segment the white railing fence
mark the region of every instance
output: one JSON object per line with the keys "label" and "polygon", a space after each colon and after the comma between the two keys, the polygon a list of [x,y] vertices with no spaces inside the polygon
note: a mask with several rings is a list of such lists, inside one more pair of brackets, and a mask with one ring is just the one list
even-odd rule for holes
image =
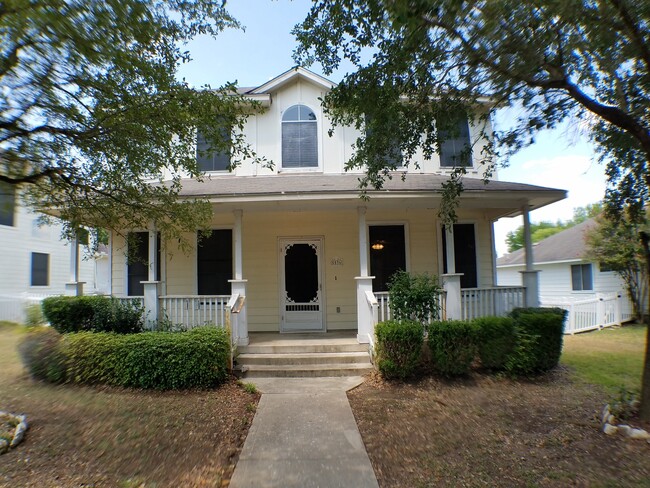
{"label": "white railing fence", "polygon": [[629,301],[619,294],[615,293],[609,294],[600,294],[595,297],[589,298],[582,300],[555,300],[542,298],[541,303],[542,307],[558,307],[567,310],[568,316],[565,325],[565,334],[571,334],[618,325],[633,318],[630,307],[625,303]]}
{"label": "white railing fence", "polygon": [[[378,304],[377,310],[378,318],[378,323],[392,319],[392,313],[390,303],[389,292],[374,292],[374,296]],[[430,318],[430,321],[442,320],[446,317],[445,310],[445,292],[441,291],[438,296],[440,306],[438,316]]]}
{"label": "white railing fence", "polygon": [[226,325],[226,311],[227,305],[231,297],[230,295],[217,295],[213,296],[201,295],[167,295],[159,297],[159,302],[161,317],[173,327],[179,327],[185,329],[190,329],[197,326],[208,325],[223,327]]}
{"label": "white railing fence", "polygon": [[14,296],[6,295],[0,295],[0,320],[19,323],[25,323],[27,318],[27,308],[32,305],[40,305],[43,299],[55,295],[43,294],[23,294]]}
{"label": "white railing fence", "polygon": [[462,320],[471,320],[477,318],[489,316],[504,316],[515,308],[524,306],[525,294],[525,287],[490,287],[488,288],[471,288],[461,289],[461,314]]}

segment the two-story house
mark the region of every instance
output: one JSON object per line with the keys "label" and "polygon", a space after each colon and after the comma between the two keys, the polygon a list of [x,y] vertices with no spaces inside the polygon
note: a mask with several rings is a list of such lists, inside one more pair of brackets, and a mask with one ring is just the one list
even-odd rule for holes
{"label": "two-story house", "polygon": [[[42,297],[66,293],[66,283],[71,282],[71,247],[68,241],[61,239],[62,228],[59,224],[42,225],[40,215],[21,204],[19,193],[14,186],[0,182],[0,271],[0,320],[22,322],[25,318],[25,310],[28,305],[39,302]],[[76,270],[79,281],[85,284],[85,292],[90,293],[99,293],[108,292],[109,284],[101,282],[102,274],[97,272],[95,259],[80,259]]]}
{"label": "two-story house", "polygon": [[[504,216],[514,216],[565,198],[565,191],[522,184],[494,181],[484,185],[478,154],[485,141],[479,140],[480,129],[471,121],[463,120],[457,139],[446,142],[439,157],[418,159],[419,167],[409,166],[405,180],[398,176],[387,182],[383,190],[368,190],[369,200],[359,199],[359,172],[343,170],[359,134],[355,128],[338,128],[329,136],[331,126],[318,101],[334,86],[330,81],[302,68],[294,68],[259,86],[241,91],[248,97],[264,108],[247,118],[243,134],[257,154],[275,162],[273,169],[246,161],[229,173],[227,153],[205,154],[200,133],[197,140],[199,164],[209,176],[203,181],[184,179],[181,198],[204,197],[213,204],[212,235],[199,243],[189,255],[179,251],[175,242],[159,242],[155,230],[146,231],[133,255],[140,256],[150,265],[126,261],[126,240],[113,234],[111,245],[111,293],[121,297],[144,297],[150,316],[188,325],[223,322],[227,301],[238,309],[236,339],[243,346],[253,332],[353,332],[359,343],[373,342],[373,323],[386,314],[387,282],[397,269],[441,275],[446,283],[446,317],[460,318],[499,312],[524,303],[523,287],[498,289],[496,279],[493,222]],[[477,157],[471,158],[458,213],[459,219],[452,229],[445,229],[438,218],[442,183],[447,179],[460,151],[470,145]]]}

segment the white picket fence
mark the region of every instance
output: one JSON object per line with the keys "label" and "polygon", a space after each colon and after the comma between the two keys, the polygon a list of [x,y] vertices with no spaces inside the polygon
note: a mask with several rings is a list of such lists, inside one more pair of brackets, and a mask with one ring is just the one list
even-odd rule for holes
{"label": "white picket fence", "polygon": [[568,311],[568,315],[564,330],[565,334],[570,334],[619,325],[634,318],[631,307],[626,297],[615,293],[609,294],[599,294],[595,297],[582,300],[573,300],[541,299],[541,307],[559,307]]}
{"label": "white picket fence", "polygon": [[0,295],[0,320],[21,323],[25,323],[26,319],[26,310],[30,305],[39,304],[42,300],[51,295],[43,294],[22,294],[13,296],[7,295]]}

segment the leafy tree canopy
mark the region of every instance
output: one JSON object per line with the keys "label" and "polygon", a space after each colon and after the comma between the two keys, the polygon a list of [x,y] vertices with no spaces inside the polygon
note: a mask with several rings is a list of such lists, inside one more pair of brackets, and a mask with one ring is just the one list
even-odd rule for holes
{"label": "leafy tree canopy", "polygon": [[[57,209],[71,233],[79,223],[99,225],[106,228],[134,227],[147,228],[152,222],[167,236],[180,236],[182,231],[205,227],[211,213],[208,202],[186,202],[177,200],[181,172],[198,177],[195,152],[196,127],[200,128],[214,147],[232,150],[234,154],[249,155],[242,139],[224,140],[221,127],[233,127],[242,124],[242,104],[229,84],[213,90],[192,88],[175,77],[178,66],[190,58],[182,48],[183,43],[198,34],[216,35],[225,28],[239,26],[218,0],[8,0],[0,3],[0,182],[5,192],[17,190],[36,209]],[[173,177],[170,183],[148,184],[146,180],[159,179],[166,169]]]}
{"label": "leafy tree canopy", "polygon": [[[610,183],[607,198],[613,209],[629,208],[638,215],[648,197],[650,146],[650,3],[628,0],[496,0],[469,2],[462,0],[318,0],[307,17],[294,31],[300,43],[296,56],[301,63],[318,61],[328,74],[346,58],[356,67],[326,99],[326,106],[336,123],[363,124],[364,114],[370,114],[380,127],[358,140],[358,149],[349,166],[368,165],[365,183],[380,186],[387,173],[386,148],[390,140],[398,142],[408,163],[416,146],[422,144],[426,156],[439,149],[441,135],[447,131],[443,121],[462,110],[478,118],[486,116],[484,105],[476,102],[485,97],[495,106],[517,108],[519,115],[515,124],[495,134],[499,155],[506,157],[533,141],[537,130],[554,127],[569,116],[586,122],[605,162]],[[457,168],[447,192],[452,199],[462,187],[462,168]],[[492,146],[482,153],[489,172],[495,160]]]}
{"label": "leafy tree canopy", "polygon": [[[546,221],[535,223],[531,223],[530,227],[531,231],[531,241],[535,243],[571,227],[579,224],[590,218],[596,217],[603,211],[602,203],[598,202],[584,207],[578,207],[573,210],[573,218],[566,221],[559,220],[555,223]],[[514,230],[507,233],[506,240],[508,247],[508,252],[512,252],[519,249],[523,248],[525,244],[524,239],[524,229],[523,225]]]}

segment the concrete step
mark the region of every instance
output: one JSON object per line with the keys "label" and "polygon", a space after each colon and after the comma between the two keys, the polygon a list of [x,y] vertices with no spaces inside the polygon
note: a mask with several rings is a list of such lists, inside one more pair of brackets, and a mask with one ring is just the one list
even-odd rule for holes
{"label": "concrete step", "polygon": [[310,342],[294,341],[287,344],[252,344],[245,346],[238,346],[237,349],[238,354],[290,354],[313,353],[333,353],[356,352],[368,352],[368,344],[359,344],[356,340],[352,340],[345,343]]}
{"label": "concrete step", "polygon": [[305,365],[260,365],[254,364],[247,366],[244,374],[246,378],[267,377],[323,377],[346,376],[358,376],[370,372],[373,368],[372,363],[349,363],[327,364]]}
{"label": "concrete step", "polygon": [[295,353],[267,353],[265,354],[251,353],[238,354],[237,358],[237,363],[246,366],[255,364],[260,365],[301,365],[330,364],[369,363],[369,356],[367,352],[331,352],[325,353],[319,352],[311,353],[307,352]]}

